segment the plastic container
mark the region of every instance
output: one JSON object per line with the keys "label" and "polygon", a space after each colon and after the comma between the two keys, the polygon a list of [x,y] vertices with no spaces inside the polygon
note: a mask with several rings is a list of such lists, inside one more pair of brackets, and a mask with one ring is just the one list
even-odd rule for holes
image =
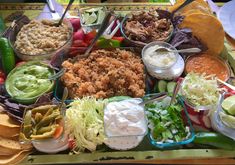
{"label": "plastic container", "polygon": [[[69,27],[70,31],[70,35],[68,39],[64,44],[64,45],[59,48],[56,50],[43,54],[39,54],[35,55],[25,54],[20,52],[15,48],[14,44],[16,40],[16,37],[19,31],[20,31],[23,25],[21,25],[21,27],[13,28],[15,29],[11,31],[9,35],[9,38],[10,44],[13,49],[15,53],[20,59],[24,61],[37,60],[49,60],[53,58],[55,56],[62,56],[68,53],[71,45],[72,44],[73,30],[72,26],[69,20],[65,19],[63,21],[64,25],[65,24]],[[43,13],[41,13],[41,16],[40,16],[33,18],[37,20],[42,20],[44,19],[52,21],[58,22],[49,17],[47,12]]]}
{"label": "plastic container", "polygon": [[[102,22],[105,17],[105,16],[107,9],[104,7],[100,7],[100,6],[98,7],[88,7],[80,8],[79,11],[79,15],[81,19],[81,23],[80,21],[83,30],[84,30],[85,33],[89,33],[90,31],[99,29],[100,26]],[[85,17],[86,13],[86,12],[89,13],[91,14],[89,15],[93,15],[93,13],[95,18],[96,16],[96,18],[93,23],[92,18],[91,16],[88,18]],[[85,24],[85,22],[86,21],[89,23]],[[98,15],[101,14],[101,16]],[[91,23],[88,22],[91,21]],[[88,10],[89,12],[87,12]],[[88,19],[90,20],[87,20]]]}
{"label": "plastic container", "polygon": [[[64,86],[62,82],[58,79],[57,78],[55,88],[53,94],[56,99],[56,100],[61,101],[61,100],[63,93]],[[140,52],[139,48],[133,47],[121,47],[117,49],[126,50],[136,53],[138,55],[140,55]],[[69,98],[69,96],[65,101],[66,104],[72,102],[73,100],[73,98]],[[108,48],[104,50],[109,50],[111,51],[117,48]],[[96,48],[98,49],[93,49],[96,50],[101,48]],[[85,49],[80,49],[83,50]]]}
{"label": "plastic container", "polygon": [[[28,107],[25,110],[23,118],[23,121],[21,125],[21,130],[19,139],[20,143],[25,144],[32,143],[33,146],[39,151],[47,153],[56,153],[67,149],[68,147],[68,136],[65,130],[64,116],[65,116],[64,112],[66,107],[65,108],[65,104],[60,111],[60,115],[63,117],[59,120],[59,125],[63,127],[63,129],[59,137],[56,138],[52,137],[51,137],[40,139],[35,140],[30,137],[32,133],[32,132],[28,135],[29,136],[25,135],[24,131],[25,121],[26,123],[25,117],[28,111],[30,111],[34,108],[47,105],[56,105],[58,109],[59,104],[45,103],[42,104],[35,104]],[[30,122],[33,124],[33,121]],[[34,116],[36,114],[35,112]]]}
{"label": "plastic container", "polygon": [[[132,149],[138,146],[142,141],[144,137],[147,133],[148,130],[147,125],[147,120],[145,114],[144,115],[143,122],[143,126],[144,126],[146,130],[141,134],[123,135],[108,135],[107,128],[107,126],[104,118],[104,128],[106,136],[107,136],[104,142],[108,147],[117,150],[127,150]],[[142,102],[142,99],[138,98],[125,98],[123,97],[122,99],[118,99],[118,101],[117,102],[126,100],[127,99],[135,100],[137,102]],[[106,107],[104,110],[104,116],[107,112],[108,110]],[[144,111],[144,107],[143,109],[143,113],[145,113]],[[111,100],[110,104],[112,102]],[[114,102],[116,102],[115,100]]]}
{"label": "plastic container", "polygon": [[231,139],[235,140],[235,128],[228,127],[224,122],[228,122],[226,121],[223,122],[220,116],[220,113],[223,113],[224,111],[221,105],[225,98],[225,95],[229,93],[223,93],[225,94],[221,95],[220,102],[217,109],[211,116],[212,127],[219,132],[223,134],[228,137],[233,138]]}
{"label": "plastic container", "polygon": [[181,74],[183,73],[184,67],[185,64],[183,59],[178,53],[174,53],[175,57],[175,60],[173,64],[168,66],[159,67],[151,64],[147,61],[145,59],[146,54],[146,50],[148,50],[148,48],[156,46],[163,47],[167,49],[173,50],[177,50],[173,46],[165,42],[159,41],[154,41],[156,42],[152,42],[145,46],[142,50],[142,59],[144,63],[149,74],[154,77],[158,79],[172,80],[173,79],[180,77]]}
{"label": "plastic container", "polygon": [[[151,144],[155,147],[159,149],[169,149],[178,148],[183,145],[189,144],[190,143],[194,140],[195,136],[194,128],[193,127],[191,122],[186,108],[181,97],[179,97],[177,101],[178,101],[178,103],[182,105],[183,108],[182,113],[181,113],[185,123],[189,128],[190,134],[190,136],[183,140],[178,142],[167,142],[161,143],[163,142],[157,142],[152,136],[151,131],[149,131],[148,136],[149,139]],[[145,98],[150,97],[148,96],[153,96],[156,94],[148,94],[150,95],[146,95]]]}
{"label": "plastic container", "polygon": [[[138,107],[133,107],[135,108],[139,107],[138,106],[142,108],[142,110],[136,111],[134,111],[134,109],[132,114],[130,114],[126,108],[125,111],[121,110],[120,109],[118,113],[114,113],[112,110],[114,109],[108,109],[109,104],[113,104],[112,102],[108,103],[105,108],[104,111],[104,127],[105,133],[108,138],[113,137],[120,137],[139,136],[144,136],[146,135],[148,130],[147,125],[147,120],[145,115],[144,106],[142,105],[137,105],[142,102],[142,99],[138,98],[130,98],[128,99],[122,100],[123,104],[124,102],[128,103],[129,102]],[[116,130],[110,129],[107,127],[110,126],[110,123],[107,124],[106,121],[108,122],[108,121],[113,122],[111,123],[117,122],[118,116],[121,122],[123,118],[124,119],[127,119],[124,121],[128,120],[130,125],[133,125],[134,122],[133,121],[137,119],[134,117],[139,117],[140,113],[144,115],[140,118],[138,120],[135,125],[143,126],[142,127],[143,131],[142,133],[138,133],[130,132],[130,130],[125,130],[124,126],[123,128],[122,126],[122,131],[118,132],[114,132],[118,129],[120,129],[120,127],[115,129]],[[109,117],[113,117],[111,118],[114,120],[110,121]],[[120,103],[118,104],[121,104],[120,101],[116,101]],[[112,111],[110,114],[109,111]],[[131,107],[127,107],[130,108],[131,110]]]}
{"label": "plastic container", "polygon": [[[186,105],[198,112],[201,111],[205,111],[213,109],[216,109],[218,105],[218,101],[216,104],[212,105],[198,105],[198,106],[189,101],[186,96],[185,97],[183,90],[182,91],[182,86],[181,84],[180,92],[184,101]],[[219,102],[219,99],[218,100]]]}
{"label": "plastic container", "polygon": [[[130,17],[131,19],[131,15],[129,14],[130,15],[126,15],[123,19],[121,23],[120,29],[123,36],[127,42],[131,46],[143,47],[148,43],[146,43],[139,41],[129,39],[125,32],[124,26],[126,22]],[[170,18],[169,15],[171,13],[167,12],[169,11],[163,10],[158,9],[157,11],[159,11],[157,12],[162,14],[158,14],[163,18],[169,19]],[[164,40],[157,40],[155,41],[160,41],[169,42],[173,34],[174,30],[172,23],[171,24],[171,31],[168,37]]]}
{"label": "plastic container", "polygon": [[[107,133],[107,126],[105,121],[107,121],[104,118],[104,128],[106,136],[107,136],[104,142],[109,148],[117,150],[127,150],[132,149],[136,147],[141,143],[144,138],[144,137],[147,133],[148,130],[147,125],[147,120],[145,115],[144,113],[143,123],[143,127],[145,127],[145,131],[144,132],[140,134],[124,135],[126,133],[123,133],[123,135],[110,135],[108,131]],[[142,99],[136,98],[126,98],[129,99],[134,100],[137,102],[142,102]],[[105,117],[105,113],[106,115],[108,110],[106,105],[106,108],[104,110],[104,115]],[[116,102],[122,101],[124,101],[127,99],[123,98]],[[143,109],[143,114],[144,112],[144,107]],[[112,102],[113,101],[109,102],[112,103]],[[117,115],[116,113],[115,115]],[[116,120],[115,118],[114,120]]]}

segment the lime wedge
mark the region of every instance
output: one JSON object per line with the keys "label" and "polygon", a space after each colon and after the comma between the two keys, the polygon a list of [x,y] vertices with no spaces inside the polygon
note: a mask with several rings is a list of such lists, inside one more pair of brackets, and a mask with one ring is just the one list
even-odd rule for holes
{"label": "lime wedge", "polygon": [[86,24],[86,20],[89,19],[89,13],[83,13],[82,16],[82,23],[85,24]]}
{"label": "lime wedge", "polygon": [[90,24],[91,24],[95,23],[97,19],[97,14],[96,16],[95,12],[94,12],[90,15],[89,16],[85,21],[87,25]]}
{"label": "lime wedge", "polygon": [[235,117],[234,116],[228,115],[222,112],[220,112],[219,115],[222,122],[227,126],[231,128],[235,128]]}
{"label": "lime wedge", "polygon": [[232,115],[235,115],[235,95],[233,96],[231,96],[227,98],[223,101],[221,105],[223,109],[227,112]]}

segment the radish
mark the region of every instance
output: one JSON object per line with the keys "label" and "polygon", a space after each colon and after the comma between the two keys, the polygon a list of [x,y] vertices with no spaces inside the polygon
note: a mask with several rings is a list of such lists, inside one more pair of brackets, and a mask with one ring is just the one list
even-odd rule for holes
{"label": "radish", "polygon": [[80,19],[78,18],[71,18],[70,21],[73,27],[74,32],[75,32],[81,28]]}
{"label": "radish", "polygon": [[188,113],[194,116],[198,115],[199,112],[195,111],[194,109],[189,106],[188,105],[185,101],[186,110],[187,108]]}
{"label": "radish", "polygon": [[80,29],[78,31],[73,33],[73,39],[74,41],[79,40],[84,40],[84,36],[85,36],[83,31],[84,30]]}
{"label": "radish", "polygon": [[200,125],[200,120],[199,122],[198,116],[193,115],[189,114],[189,117],[192,122],[193,123],[199,125]]}
{"label": "radish", "polygon": [[209,117],[204,114],[206,113],[202,113],[199,115],[199,119],[201,126],[202,124],[202,127],[209,129],[211,128],[211,123]]}

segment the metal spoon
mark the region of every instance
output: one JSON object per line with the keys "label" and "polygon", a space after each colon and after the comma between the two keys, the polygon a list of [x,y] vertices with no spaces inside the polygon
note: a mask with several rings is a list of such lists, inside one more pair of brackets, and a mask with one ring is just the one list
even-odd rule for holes
{"label": "metal spoon", "polygon": [[61,69],[60,71],[53,75],[47,78],[50,80],[55,80],[60,77],[65,73],[65,69]]}
{"label": "metal spoon", "polygon": [[59,111],[60,109],[63,115],[65,114],[65,110],[62,108],[64,103],[68,96],[68,91],[67,87],[65,87],[63,93],[63,95],[61,101],[59,105]]}
{"label": "metal spoon", "polygon": [[171,106],[174,102],[179,91],[181,82],[179,81],[177,81],[177,83],[175,87],[173,93],[173,97],[172,95],[171,100],[169,106]]}
{"label": "metal spoon", "polygon": [[149,99],[144,101],[140,103],[139,104],[139,105],[143,105],[148,104],[155,101],[165,99],[163,98],[167,97],[167,93],[165,92],[161,92],[163,93],[159,93]]}
{"label": "metal spoon", "polygon": [[161,47],[163,48],[156,49],[155,52],[164,53],[172,52],[175,53],[197,53],[201,52],[201,49],[197,48],[182,49],[180,50],[173,50],[165,48]]}
{"label": "metal spoon", "polygon": [[217,81],[223,84],[233,90],[235,90],[235,86],[234,86],[223,81],[217,78]]}
{"label": "metal spoon", "polygon": [[57,27],[61,25],[64,18],[67,12],[70,8],[74,1],[75,0],[70,0],[62,16],[59,21],[56,25]]}

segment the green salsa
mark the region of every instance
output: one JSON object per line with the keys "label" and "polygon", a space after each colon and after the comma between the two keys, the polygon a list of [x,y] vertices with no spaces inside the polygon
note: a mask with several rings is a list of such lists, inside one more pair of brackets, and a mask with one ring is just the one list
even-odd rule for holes
{"label": "green salsa", "polygon": [[6,82],[6,89],[10,96],[17,101],[23,103],[31,103],[35,102],[37,98],[46,92],[50,91],[52,88],[54,84],[54,82],[49,80],[48,77],[52,76],[54,74],[54,70],[44,63],[36,61],[31,61],[33,62],[28,62],[12,70],[8,76]]}

